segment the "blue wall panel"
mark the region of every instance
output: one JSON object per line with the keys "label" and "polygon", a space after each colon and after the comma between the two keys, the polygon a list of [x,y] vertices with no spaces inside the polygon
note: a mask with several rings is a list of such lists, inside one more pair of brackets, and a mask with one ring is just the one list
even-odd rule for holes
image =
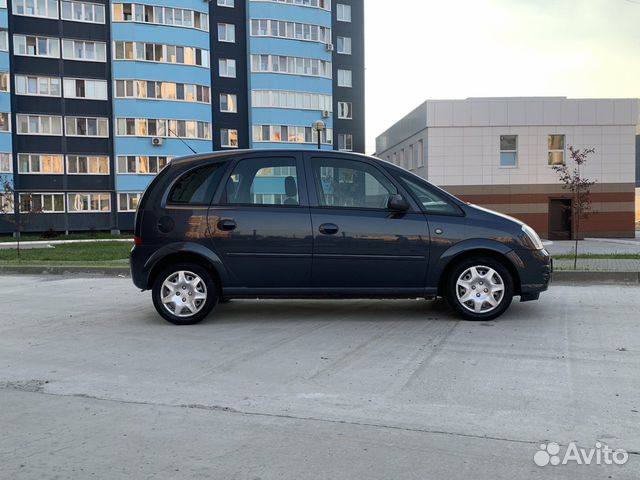
{"label": "blue wall panel", "polygon": [[114,23],[112,27],[112,41],[132,41],[154,43],[165,43],[171,45],[176,45],[196,47],[209,50],[209,33],[193,29],[177,27],[159,25],[136,23]]}
{"label": "blue wall panel", "polygon": [[331,12],[316,8],[312,8],[279,3],[259,2],[255,2],[249,1],[249,17],[263,19],[275,19],[320,25],[330,27],[332,22],[331,16]]}

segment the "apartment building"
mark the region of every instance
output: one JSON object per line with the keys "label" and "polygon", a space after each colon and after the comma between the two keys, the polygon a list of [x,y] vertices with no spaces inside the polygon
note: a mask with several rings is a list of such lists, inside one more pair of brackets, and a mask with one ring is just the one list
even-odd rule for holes
{"label": "apartment building", "polygon": [[[0,175],[13,182],[15,198],[0,198],[16,211],[38,211],[26,228],[35,231],[131,230],[137,201],[152,179],[171,159],[197,152],[243,148],[317,148],[318,133],[323,149],[364,151],[364,0],[161,0],[150,2],[51,0],[12,0],[0,0]],[[12,231],[12,227],[0,217],[0,233]],[[326,128],[319,132],[312,125],[322,119]]]}
{"label": "apartment building", "polygon": [[428,100],[376,138],[376,148],[378,156],[412,171],[465,200],[516,217],[529,224],[543,236],[552,239],[567,239],[572,237],[571,195],[563,188],[552,166],[570,161],[568,147],[596,149],[580,174],[597,182],[592,189],[592,215],[581,225],[582,235],[588,237],[631,237],[635,236],[636,136],[638,127],[639,103],[638,99],[570,99],[563,97],[543,98],[472,98],[464,100]]}

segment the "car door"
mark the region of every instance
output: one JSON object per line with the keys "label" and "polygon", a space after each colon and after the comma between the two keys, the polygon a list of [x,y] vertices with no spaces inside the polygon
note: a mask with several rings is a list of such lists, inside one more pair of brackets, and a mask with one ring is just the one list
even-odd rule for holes
{"label": "car door", "polygon": [[311,213],[314,241],[312,277],[314,288],[345,294],[379,294],[387,291],[391,294],[409,293],[419,295],[423,292],[428,262],[429,246],[429,229],[424,215],[410,198],[410,209],[402,212],[390,210],[387,205],[390,196],[404,193],[387,173],[366,159],[357,159],[335,153],[330,155],[307,154],[307,183],[313,191]]}
{"label": "car door", "polygon": [[209,230],[216,251],[221,257],[232,278],[233,285],[224,286],[226,290],[238,289],[237,294],[249,289],[253,293],[261,291],[277,293],[277,289],[305,288],[310,286],[312,247],[311,222],[301,158],[297,153],[275,154],[248,154],[239,158],[231,168],[209,211]]}

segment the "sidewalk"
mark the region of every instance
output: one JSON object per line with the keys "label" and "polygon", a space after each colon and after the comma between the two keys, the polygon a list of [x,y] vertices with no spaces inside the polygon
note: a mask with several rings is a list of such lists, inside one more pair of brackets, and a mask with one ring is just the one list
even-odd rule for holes
{"label": "sidewalk", "polygon": [[[128,239],[114,238],[112,239],[93,239],[71,240],[30,241],[24,241],[20,242],[20,248],[25,250],[28,249],[39,249],[48,248],[52,246],[63,244],[82,243],[109,242],[128,242],[133,244],[133,239]],[[18,244],[15,242],[0,242],[0,250],[5,249],[16,249]]]}
{"label": "sidewalk", "polygon": [[[577,271],[621,272],[640,272],[640,259],[578,259],[577,266]],[[573,259],[554,259],[554,267],[556,271],[566,271],[573,270],[574,263]]]}

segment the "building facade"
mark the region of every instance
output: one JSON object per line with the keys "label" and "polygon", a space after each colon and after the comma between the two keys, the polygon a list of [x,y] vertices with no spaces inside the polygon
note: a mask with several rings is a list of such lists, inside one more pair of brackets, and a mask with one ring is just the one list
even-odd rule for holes
{"label": "building facade", "polygon": [[570,166],[569,147],[595,149],[580,174],[597,182],[592,189],[592,215],[581,223],[582,237],[634,237],[636,164],[636,136],[638,127],[639,101],[634,99],[569,99],[562,97],[546,98],[483,98],[460,100],[427,101],[375,139],[378,156],[412,171],[464,200],[519,218],[533,227],[546,239],[568,239],[572,236],[571,195],[563,188],[552,166],[568,162]]}
{"label": "building facade", "polygon": [[[17,211],[37,211],[25,229],[34,231],[131,230],[138,199],[155,175],[175,157],[215,150],[246,148],[316,148],[319,133],[322,148],[364,151],[364,0],[165,0],[128,2],[97,0],[0,0],[0,174],[13,184],[14,196],[1,195],[0,201]],[[0,216],[0,232],[10,232],[14,228]],[[320,133],[312,127],[320,119],[326,127]]]}

